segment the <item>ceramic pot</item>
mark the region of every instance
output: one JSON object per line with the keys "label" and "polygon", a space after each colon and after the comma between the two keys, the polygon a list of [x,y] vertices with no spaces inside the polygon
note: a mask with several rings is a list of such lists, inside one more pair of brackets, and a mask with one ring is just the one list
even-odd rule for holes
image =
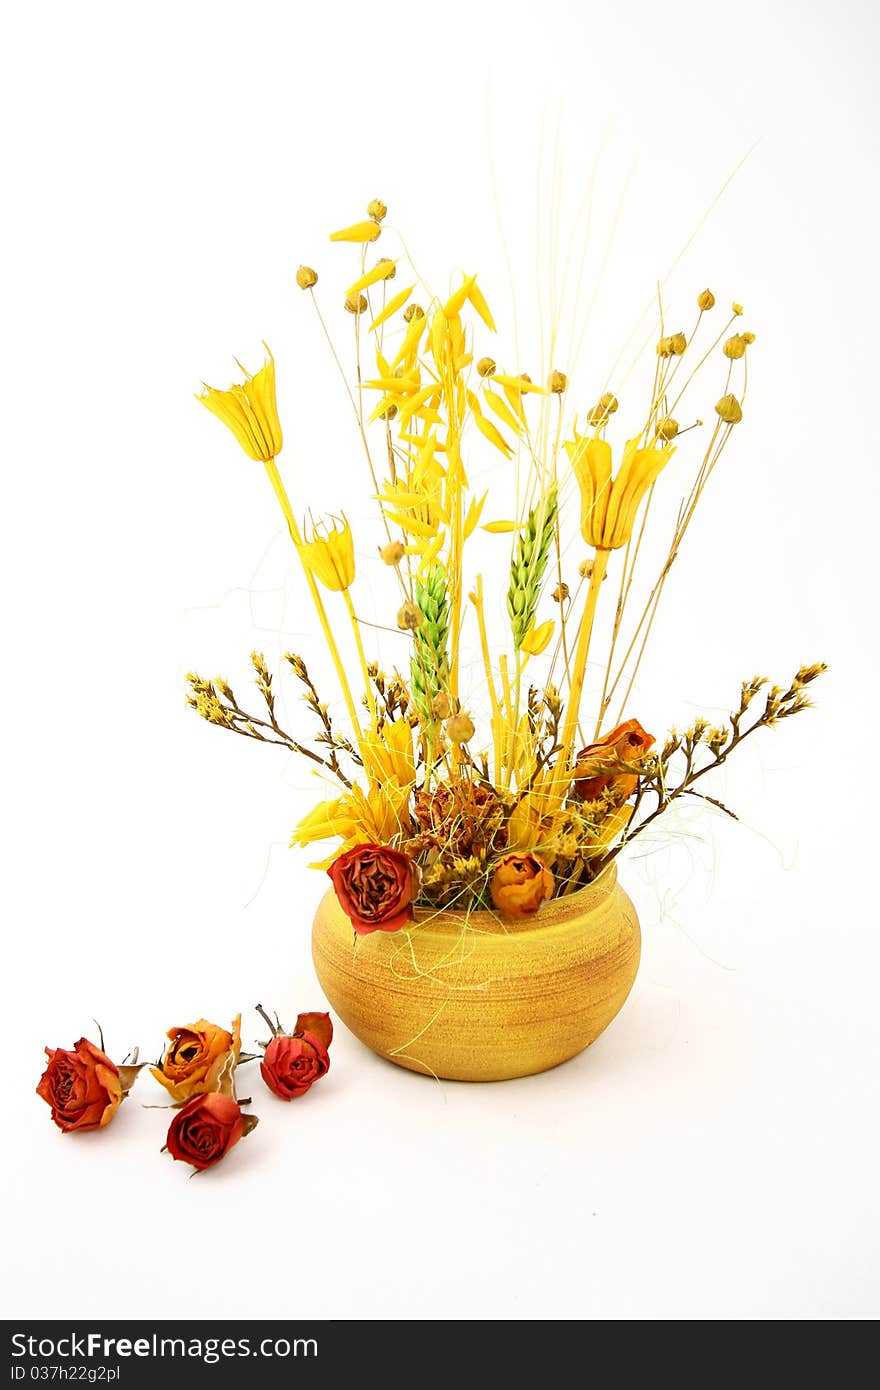
{"label": "ceramic pot", "polygon": [[407,930],[356,937],[331,888],[319,905],[313,924],[312,949],[317,975],[332,1010],[362,1042],[384,1058],[411,1070],[451,1080],[492,1081],[539,1073],[567,1061],[591,1044],[618,1014],[634,983],[640,958],[640,930],[637,914],[612,865],[595,884],[545,904],[536,918],[525,922],[502,919],[493,913],[419,909]]}

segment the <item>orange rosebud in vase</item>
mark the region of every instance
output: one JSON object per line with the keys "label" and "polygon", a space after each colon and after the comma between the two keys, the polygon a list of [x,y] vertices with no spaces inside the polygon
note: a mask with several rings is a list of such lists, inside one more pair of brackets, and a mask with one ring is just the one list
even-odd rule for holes
{"label": "orange rosebud in vase", "polygon": [[48,1064],[37,1087],[37,1094],[50,1105],[54,1122],[63,1132],[86,1131],[105,1127],[112,1121],[122,1101],[131,1089],[139,1069],[136,1065],[117,1067],[101,1048],[82,1037],[71,1050],[45,1048]]}
{"label": "orange rosebud in vase", "polygon": [[533,916],[553,894],[554,882],[552,873],[538,857],[531,853],[511,853],[502,858],[494,870],[490,886],[491,899],[497,910],[506,916],[519,919]]}
{"label": "orange rosebud in vase", "polygon": [[257,1010],[269,1025],[273,1036],[267,1045],[260,1069],[264,1082],[278,1098],[288,1102],[305,1094],[316,1081],[326,1075],[330,1065],[328,1050],[333,1036],[333,1027],[328,1013],[309,1013],[299,1015],[294,1031],[288,1033],[273,1024],[260,1005]]}
{"label": "orange rosebud in vase", "polygon": [[638,772],[628,773],[621,769],[621,764],[638,764],[654,743],[654,737],[644,731],[638,720],[632,719],[619,725],[600,740],[581,750],[576,759],[574,786],[583,801],[594,801],[605,791],[611,789],[620,803],[625,802],[635,790],[638,782]]}
{"label": "orange rosebud in vase", "polygon": [[182,1104],[198,1094],[219,1090],[222,1076],[237,1064],[240,1052],[240,1014],[233,1020],[231,1032],[200,1018],[196,1023],[170,1029],[167,1034],[170,1044],[159,1066],[151,1068],[151,1073],[169,1093],[175,1102]]}

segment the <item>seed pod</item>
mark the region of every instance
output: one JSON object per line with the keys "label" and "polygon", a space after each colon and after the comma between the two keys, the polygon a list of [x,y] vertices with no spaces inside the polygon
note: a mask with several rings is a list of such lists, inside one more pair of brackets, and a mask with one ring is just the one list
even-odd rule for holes
{"label": "seed pod", "polygon": [[670,441],[675,438],[679,430],[678,422],[672,416],[665,416],[659,423],[657,427],[657,432],[660,437],[668,441]]}
{"label": "seed pod", "polygon": [[297,269],[296,276],[296,282],[299,287],[304,290],[311,288],[317,283],[318,279],[317,271],[308,266],[302,265]]}
{"label": "seed pod", "polygon": [[743,417],[742,408],[738,399],[731,393],[721,398],[715,405],[716,412],[723,422],[732,425],[740,422]]}
{"label": "seed pod", "polygon": [[751,345],[755,340],[755,334],[751,332],[745,332],[741,335],[743,340],[747,345]]}
{"label": "seed pod", "polygon": [[397,566],[405,555],[405,546],[399,541],[393,541],[380,548],[380,556],[383,562],[389,566]]}
{"label": "seed pod", "polygon": [[484,378],[492,375],[496,372],[497,368],[495,361],[490,357],[487,356],[480,359],[477,364],[477,370],[480,377]]}
{"label": "seed pod", "polygon": [[414,303],[407,306],[403,315],[404,321],[408,323],[414,320],[423,318],[425,311],[420,305]]}
{"label": "seed pod", "polygon": [[551,596],[555,602],[562,603],[568,599],[569,595],[569,586],[564,581],[560,581],[553,590]]}
{"label": "seed pod", "polygon": [[448,719],[451,716],[452,706],[449,696],[446,692],[442,691],[433,697],[431,704],[431,712],[434,718],[441,721]]}
{"label": "seed pod", "polygon": [[445,728],[446,735],[452,743],[457,745],[466,744],[474,736],[475,728],[471,719],[464,711],[452,716],[446,721]]}
{"label": "seed pod", "polygon": [[607,424],[610,416],[618,410],[619,403],[616,397],[611,393],[603,393],[596,404],[588,414],[587,420],[590,425],[597,427]]}
{"label": "seed pod", "polygon": [[412,600],[406,600],[397,612],[397,625],[401,630],[410,631],[415,631],[424,624],[425,618],[421,609]]}
{"label": "seed pod", "polygon": [[366,311],[368,305],[366,297],[362,292],[355,295],[346,296],[344,303],[344,308],[350,313],[354,315],[358,315]]}
{"label": "seed pod", "polygon": [[698,307],[704,312],[712,309],[715,304],[715,297],[711,290],[705,289],[698,297]]}
{"label": "seed pod", "polygon": [[381,199],[372,199],[367,206],[367,212],[370,219],[377,223],[381,223],[387,214],[387,207]]}
{"label": "seed pod", "polygon": [[725,356],[732,360],[740,359],[744,356],[747,345],[743,336],[736,333],[726,340],[723,346],[723,351]]}
{"label": "seed pod", "polygon": [[679,332],[671,336],[669,340],[672,354],[678,356],[683,355],[687,347],[687,340],[684,333]]}
{"label": "seed pod", "polygon": [[565,392],[568,383],[566,374],[558,370],[554,370],[551,374],[549,384],[549,388],[552,393],[561,394]]}

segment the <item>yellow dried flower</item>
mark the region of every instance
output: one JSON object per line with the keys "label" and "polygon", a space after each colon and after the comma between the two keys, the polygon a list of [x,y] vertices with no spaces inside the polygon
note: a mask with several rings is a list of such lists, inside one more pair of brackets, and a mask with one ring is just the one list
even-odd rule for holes
{"label": "yellow dried flower", "polygon": [[347,295],[344,301],[344,308],[350,313],[354,315],[358,315],[366,311],[368,304],[366,297],[362,292],[355,295]]}
{"label": "yellow dried flower", "polygon": [[741,335],[743,340],[747,345],[751,345],[755,340],[755,334],[752,332],[745,332]]}
{"label": "yellow dried flower", "polygon": [[274,358],[264,342],[268,356],[266,363],[255,375],[251,375],[243,368],[245,383],[234,385],[227,390],[221,390],[205,385],[203,393],[196,397],[232,431],[245,453],[253,460],[267,462],[275,458],[282,449],[283,438],[277,411]]}
{"label": "yellow dried flower", "polygon": [[481,378],[485,378],[491,376],[496,372],[497,366],[496,362],[490,357],[484,356],[477,362],[477,371]]}
{"label": "yellow dried flower", "polygon": [[380,556],[384,563],[389,566],[397,566],[405,555],[405,546],[399,541],[393,541],[380,548]]}
{"label": "yellow dried flower", "polygon": [[337,592],[347,590],[355,579],[355,564],[352,532],[344,514],[341,519],[341,529],[336,529],[335,520],[332,529],[326,526],[323,535],[317,528],[313,528],[312,537],[296,544],[303,566],[328,589]]}
{"label": "yellow dried flower", "polygon": [[475,727],[470,717],[465,712],[461,712],[448,718],[445,725],[445,732],[451,743],[458,745],[467,743],[474,737]]}
{"label": "yellow dried flower", "polygon": [[566,374],[558,370],[554,370],[551,374],[549,382],[549,388],[552,393],[561,394],[565,392],[568,383]]}
{"label": "yellow dried flower", "polygon": [[551,619],[537,625],[534,619],[521,641],[520,650],[528,655],[537,656],[542,654],[548,646],[553,634],[555,625]]}
{"label": "yellow dried flower", "polygon": [[715,405],[716,412],[723,422],[732,425],[740,422],[743,417],[742,407],[738,399],[733,394],[726,394]]}
{"label": "yellow dried flower", "polygon": [[668,441],[670,441],[675,438],[679,430],[679,424],[672,416],[666,416],[661,420],[657,426],[657,432],[660,437]]}
{"label": "yellow dried flower", "polygon": [[302,265],[297,269],[296,276],[296,282],[299,287],[304,290],[311,288],[317,283],[318,279],[317,271],[308,266]]}
{"label": "yellow dried flower", "polygon": [[723,346],[724,355],[730,359],[735,360],[743,357],[745,353],[747,344],[743,336],[736,333],[726,340]]}
{"label": "yellow dried flower", "polygon": [[732,307],[732,311],[734,315],[738,316],[742,315],[744,311],[742,305],[737,302],[733,302]]}
{"label": "yellow dried flower", "polygon": [[425,619],[425,615],[416,603],[411,600],[406,600],[398,611],[396,620],[398,628],[402,630],[413,631],[423,626]]}
{"label": "yellow dried flower", "polygon": [[618,549],[629,541],[638,510],[645,493],[663,469],[674,451],[674,445],[639,447],[639,438],[627,440],[617,476],[612,479],[612,450],[607,441],[599,437],[578,436],[575,431],[575,437],[565,445],[581,494],[581,530],[585,541],[597,549]]}
{"label": "yellow dried flower", "polygon": [[377,198],[370,201],[367,207],[367,212],[370,219],[376,223],[381,223],[387,214],[387,207],[383,201]]}
{"label": "yellow dried flower", "polygon": [[711,290],[705,289],[698,297],[698,307],[704,312],[712,309],[715,304],[715,297]]}
{"label": "yellow dried flower", "polygon": [[618,411],[619,405],[618,399],[611,393],[603,393],[596,404],[587,415],[587,422],[594,427],[600,427],[608,423],[610,416]]}

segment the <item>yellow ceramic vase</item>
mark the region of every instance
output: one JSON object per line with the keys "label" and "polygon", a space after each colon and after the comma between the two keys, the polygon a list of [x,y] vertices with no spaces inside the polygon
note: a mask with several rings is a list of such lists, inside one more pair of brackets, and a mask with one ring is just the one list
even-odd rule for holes
{"label": "yellow ceramic vase", "polygon": [[599,881],[576,893],[546,902],[537,918],[527,922],[509,921],[489,912],[418,911],[408,930],[356,938],[332,888],[321,901],[314,920],[312,947],[317,976],[332,1009],[358,1038],[377,1053],[404,1068],[452,1080],[497,1081],[541,1072],[567,1061],[591,1044],[619,1012],[635,980],[640,956],[640,928],[634,906],[618,882],[613,864]]}

